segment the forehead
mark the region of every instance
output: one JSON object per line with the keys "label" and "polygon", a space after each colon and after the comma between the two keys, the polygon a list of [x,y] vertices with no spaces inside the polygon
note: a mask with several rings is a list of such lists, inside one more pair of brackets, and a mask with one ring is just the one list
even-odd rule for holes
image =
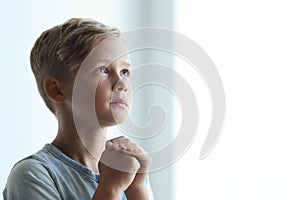
{"label": "forehead", "polygon": [[126,62],[129,62],[128,50],[126,46],[124,41],[119,37],[110,37],[100,42],[92,51],[87,57],[86,60],[89,59],[90,61],[101,62],[105,62],[103,61],[110,63],[119,60]]}

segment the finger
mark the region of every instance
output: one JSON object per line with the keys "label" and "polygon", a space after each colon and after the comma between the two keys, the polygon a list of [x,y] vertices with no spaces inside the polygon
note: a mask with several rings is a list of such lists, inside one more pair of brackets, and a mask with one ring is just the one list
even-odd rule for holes
{"label": "finger", "polygon": [[122,151],[120,150],[124,149],[126,148],[118,144],[113,144],[111,147],[112,150],[117,151]]}
{"label": "finger", "polygon": [[134,152],[127,149],[122,149],[121,151],[122,153],[130,155],[138,159],[140,162],[149,160],[150,158],[149,154],[145,152]]}
{"label": "finger", "polygon": [[129,146],[134,143],[129,139],[123,136],[121,136],[116,138],[115,138],[111,140],[110,141],[117,147],[125,146]]}
{"label": "finger", "polygon": [[135,143],[133,142],[129,139],[123,136],[121,137],[119,137],[112,140],[114,149],[117,150],[125,150],[124,153],[145,153],[145,150],[141,147]]}
{"label": "finger", "polygon": [[106,146],[110,149],[118,150],[117,149],[118,145],[116,145],[122,143],[120,142],[116,142],[119,140],[125,138],[124,136],[121,136],[114,138],[110,140],[108,140]]}
{"label": "finger", "polygon": [[119,145],[124,145],[125,148],[123,149],[129,152],[142,154],[147,152],[141,147],[135,143],[124,143],[126,144],[121,144]]}
{"label": "finger", "polygon": [[114,143],[115,142],[118,140],[125,138],[124,136],[120,136],[115,138],[114,138],[110,140],[110,141]]}
{"label": "finger", "polygon": [[[128,154],[136,158],[139,162],[141,167],[139,168],[138,173],[148,173],[150,169],[152,162],[152,160],[149,154],[133,153],[125,153]],[[124,151],[121,152],[124,153]]]}
{"label": "finger", "polygon": [[123,137],[119,137],[121,138],[117,138],[111,141],[115,144],[128,144],[126,145],[133,143],[130,139]]}
{"label": "finger", "polygon": [[126,172],[129,173],[136,173],[139,169],[141,166],[140,167],[140,163],[135,157],[128,155],[124,155],[120,152],[118,152],[111,150],[105,150],[102,155],[100,160],[100,164],[101,163],[109,167],[110,168],[120,171]]}
{"label": "finger", "polygon": [[113,143],[111,141],[107,141],[105,147],[107,149],[112,149]]}

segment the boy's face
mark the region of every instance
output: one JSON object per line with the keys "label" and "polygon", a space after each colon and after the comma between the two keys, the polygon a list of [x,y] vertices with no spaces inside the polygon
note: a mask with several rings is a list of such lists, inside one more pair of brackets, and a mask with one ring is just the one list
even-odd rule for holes
{"label": "boy's face", "polygon": [[89,54],[80,67],[74,79],[74,85],[72,87],[72,100],[69,101],[69,108],[72,108],[72,113],[76,115],[78,119],[86,125],[93,122],[95,117],[101,127],[105,126],[109,126],[121,123],[127,118],[130,112],[132,104],[132,91],[129,80],[131,71],[130,60],[127,52],[127,48],[120,37],[112,37],[102,42]]}

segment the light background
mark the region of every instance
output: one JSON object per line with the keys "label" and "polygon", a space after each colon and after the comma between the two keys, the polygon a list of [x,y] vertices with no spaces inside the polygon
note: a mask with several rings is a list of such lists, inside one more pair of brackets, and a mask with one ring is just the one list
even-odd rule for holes
{"label": "light background", "polygon": [[197,160],[210,116],[209,103],[203,81],[189,72],[189,65],[185,71],[180,60],[176,61],[176,68],[188,77],[198,94],[200,117],[199,133],[193,145],[174,167],[163,173],[168,179],[164,178],[160,181],[157,175],[151,175],[153,185],[158,200],[174,199],[239,200],[287,200],[300,199],[299,187],[300,175],[299,115],[300,111],[299,79],[300,27],[300,2],[293,0],[240,0],[224,1],[220,0],[202,1],[147,1],[95,1],[45,1],[29,0],[25,1],[1,1],[0,63],[2,75],[0,82],[1,100],[0,109],[1,137],[0,144],[1,148],[0,189],[3,189],[9,172],[14,163],[24,157],[39,150],[46,143],[52,141],[55,136],[57,126],[54,118],[47,110],[38,94],[33,76],[30,70],[29,55],[32,45],[41,32],[72,17],[90,17],[110,25],[119,27],[123,31],[147,25],[169,28],[182,33],[196,42],[205,50],[215,63],[223,81],[225,89],[227,104],[226,120],[222,136],[213,152],[205,160]]}

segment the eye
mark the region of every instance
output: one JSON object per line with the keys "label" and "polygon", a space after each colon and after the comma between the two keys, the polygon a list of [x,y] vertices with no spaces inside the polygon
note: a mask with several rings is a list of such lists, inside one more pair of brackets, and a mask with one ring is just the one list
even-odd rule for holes
{"label": "eye", "polygon": [[98,72],[107,74],[108,72],[108,71],[105,66],[101,66],[97,68],[97,70]]}
{"label": "eye", "polygon": [[121,76],[129,77],[130,75],[130,71],[126,69],[123,69],[121,72]]}

